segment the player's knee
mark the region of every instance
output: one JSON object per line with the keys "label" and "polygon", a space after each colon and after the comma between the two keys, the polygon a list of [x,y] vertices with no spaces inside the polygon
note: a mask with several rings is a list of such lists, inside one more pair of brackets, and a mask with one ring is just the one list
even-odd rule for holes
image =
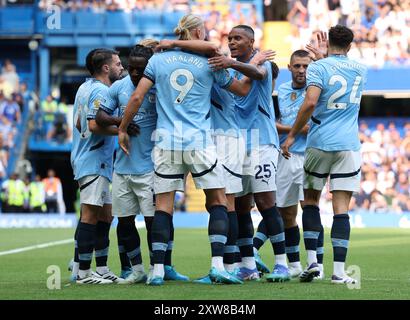
{"label": "player's knee", "polygon": [[118,225],[119,227],[135,224],[135,216],[129,216],[127,217],[122,217],[118,218]]}
{"label": "player's knee", "polygon": [[270,197],[266,197],[258,196],[255,194],[255,202],[259,211],[263,211],[272,208],[275,204],[274,200]]}
{"label": "player's knee", "polygon": [[209,211],[209,208],[219,205],[220,206],[227,206],[227,200],[224,192],[221,188],[220,191],[208,192],[206,194],[206,204],[205,204],[208,211]]}
{"label": "player's knee", "polygon": [[98,221],[98,219],[97,215],[89,213],[85,214],[83,213],[81,216],[81,222],[84,223],[89,224],[96,225]]}
{"label": "player's knee", "polygon": [[284,227],[286,228],[290,228],[297,225],[296,221],[296,217],[294,215],[287,213],[286,214],[282,214],[283,221],[284,223]]}

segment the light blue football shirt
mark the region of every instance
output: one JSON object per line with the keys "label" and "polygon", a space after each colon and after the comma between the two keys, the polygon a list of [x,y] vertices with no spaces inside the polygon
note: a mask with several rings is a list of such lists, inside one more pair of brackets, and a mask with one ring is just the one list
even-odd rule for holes
{"label": "light blue football shirt", "polygon": [[[155,90],[151,89],[145,96],[143,102],[133,120],[133,123],[140,126],[140,135],[130,137],[130,153],[128,157],[118,145],[114,167],[114,171],[119,174],[134,174],[139,175],[151,172],[154,168],[151,154],[154,144],[151,138],[152,134],[156,127],[157,115],[155,108]],[[112,115],[119,111],[119,116],[123,117],[124,111],[135,88],[129,76],[126,77],[117,81],[110,87],[109,91],[112,102],[106,106],[102,107],[108,114]]]}
{"label": "light blue football shirt", "polygon": [[316,86],[322,89],[319,99],[312,116],[312,124],[307,139],[307,147],[312,147],[326,151],[340,151],[349,150],[356,151],[360,150],[360,142],[358,134],[358,118],[362,93],[367,75],[367,69],[364,65],[349,59],[345,56],[341,55],[333,55],[312,63],[308,66],[307,73],[307,86]]}
{"label": "light blue football shirt", "polygon": [[234,98],[232,93],[222,88],[218,85],[214,84],[211,91],[211,111],[210,109],[211,124],[213,131],[213,135],[222,135],[235,137],[239,137],[240,133],[239,127],[236,121],[235,110],[235,105]]}
{"label": "light blue football shirt", "polygon": [[[73,141],[71,155],[71,163],[74,173],[74,179],[77,180],[89,175],[100,175],[105,177],[111,181],[112,177],[113,161],[113,157],[115,146],[115,137],[103,135],[98,135],[90,132],[88,125],[88,120],[94,119],[99,108],[107,106],[110,100],[109,93],[109,87],[94,78],[90,78],[83,83],[78,90],[75,98],[74,109],[73,111],[74,115]],[[75,127],[78,119],[80,119],[81,127],[81,132]]]}
{"label": "light blue football shirt", "polygon": [[156,107],[158,115],[157,126],[155,133],[156,145],[165,150],[201,150],[212,144],[211,131],[211,121],[207,116],[210,110],[211,90],[213,84],[217,83],[223,88],[229,87],[233,80],[227,71],[223,70],[213,73],[208,64],[207,58],[184,51],[173,50],[156,54],[151,58],[143,75],[154,82],[156,87]]}
{"label": "light blue football shirt", "polygon": [[[279,122],[284,125],[290,126],[292,127],[296,119],[299,110],[303,103],[305,97],[305,93],[306,87],[294,89],[292,86],[292,81],[289,81],[279,86],[278,91],[278,100],[280,113],[280,117]],[[306,135],[302,134],[298,134],[293,145],[291,147],[289,151],[292,153],[300,154],[304,154],[306,147]],[[286,139],[288,135],[286,134],[279,134],[280,144],[283,144]]]}
{"label": "light blue football shirt", "polygon": [[[277,148],[279,148],[279,139],[275,123],[275,116],[272,95],[272,69],[269,61],[266,61],[263,65],[267,71],[267,76],[262,80],[252,80],[251,89],[247,96],[241,97],[236,95],[234,96],[236,111],[236,116],[237,122],[241,130],[246,130],[246,138],[247,150],[256,149],[258,145],[273,145]],[[238,72],[232,72],[237,79],[242,79],[243,75]]]}

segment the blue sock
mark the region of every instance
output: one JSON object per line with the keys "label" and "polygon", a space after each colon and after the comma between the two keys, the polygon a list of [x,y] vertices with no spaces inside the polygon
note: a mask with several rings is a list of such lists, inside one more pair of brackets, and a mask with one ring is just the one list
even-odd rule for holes
{"label": "blue sock", "polygon": [[300,236],[300,231],[298,226],[293,226],[295,227],[287,228],[285,230],[285,235],[286,251],[287,257],[290,263],[297,262],[301,261],[300,260],[299,250]]}
{"label": "blue sock", "polygon": [[78,232],[80,221],[78,221],[77,226],[75,231],[74,240],[74,247],[75,245],[74,254],[74,262],[79,262],[78,251]]}
{"label": "blue sock", "polygon": [[152,264],[164,264],[165,257],[165,253],[168,246],[168,243],[170,238],[170,234],[172,215],[167,213],[163,211],[155,211],[155,214],[152,226],[152,245],[153,253]]}
{"label": "blue sock", "polygon": [[234,261],[236,263],[241,263],[242,259],[241,253],[238,245],[235,246]]}
{"label": "blue sock", "polygon": [[153,258],[152,247],[152,228],[153,218],[155,217],[144,217],[147,233],[146,238],[147,236],[147,241],[149,253],[150,261],[150,265],[153,265],[152,258]]}
{"label": "blue sock", "polygon": [[346,214],[340,214],[334,215],[332,227],[331,232],[331,237],[335,262],[345,262],[348,248],[350,233],[350,227],[349,216],[346,212]]}
{"label": "blue sock", "polygon": [[253,238],[253,247],[257,249],[258,250],[261,248],[268,238],[267,233],[265,222],[263,219],[262,219],[259,224],[255,235]]}
{"label": "blue sock", "polygon": [[323,264],[324,246],[324,232],[323,225],[320,233],[317,244],[317,258],[318,264]]}
{"label": "blue sock", "polygon": [[118,218],[118,227],[121,238],[123,242],[126,253],[127,256],[132,265],[137,265],[142,263],[141,251],[140,246],[140,237],[137,229],[135,225],[135,216],[129,216],[131,217]]}
{"label": "blue sock", "polygon": [[266,229],[273,248],[274,254],[277,255],[285,254],[285,239],[283,218],[279,213],[275,206],[274,207],[261,211],[260,212],[265,222]]}
{"label": "blue sock", "polygon": [[166,249],[164,264],[170,266],[172,265],[172,253],[174,242],[174,229],[173,222],[171,219],[170,234],[170,239],[168,242],[167,251]]}
{"label": "blue sock", "polygon": [[116,230],[117,236],[118,248],[121,266],[121,270],[124,270],[130,268],[131,266],[130,262],[125,249],[123,241],[122,236],[119,225],[118,223],[117,226]]}
{"label": "blue sock", "polygon": [[95,250],[96,267],[100,267],[107,266],[108,255],[109,249],[109,235],[111,224],[111,223],[104,222],[102,221],[98,221],[96,227]]}
{"label": "blue sock", "polygon": [[237,215],[235,211],[228,212],[228,214],[229,226],[227,240],[224,249],[224,253],[223,262],[226,264],[234,264],[235,262],[235,258],[236,246],[238,235],[238,222]]}
{"label": "blue sock", "polygon": [[211,251],[212,257],[223,257],[224,253],[224,247],[227,240],[227,237],[229,225],[227,213],[227,207],[220,205],[216,205],[209,208],[210,217],[209,219],[208,232],[209,238],[211,245]]}
{"label": "blue sock", "polygon": [[306,205],[303,209],[302,219],[303,227],[303,233],[305,246],[306,250],[310,250],[317,251],[317,246],[318,238],[322,227],[321,223],[319,207],[312,205]]}
{"label": "blue sock", "polygon": [[89,224],[80,222],[78,226],[78,237],[77,244],[78,242],[79,265],[79,270],[86,270],[90,269],[93,252],[94,251],[95,241],[96,225]]}
{"label": "blue sock", "polygon": [[254,229],[252,220],[250,212],[243,214],[238,214],[238,236],[237,245],[239,246],[241,257],[254,257],[253,250],[253,237]]}

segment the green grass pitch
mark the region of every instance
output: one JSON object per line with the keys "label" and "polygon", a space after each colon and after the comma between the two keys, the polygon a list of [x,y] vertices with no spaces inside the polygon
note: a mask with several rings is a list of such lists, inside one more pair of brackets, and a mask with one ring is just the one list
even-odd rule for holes
{"label": "green grass pitch", "polygon": [[[410,230],[400,229],[352,229],[347,266],[356,264],[360,269],[360,289],[350,289],[342,285],[332,285],[329,280],[332,270],[332,250],[330,242],[330,231],[325,229],[325,268],[326,280],[309,283],[300,283],[296,280],[284,283],[248,282],[243,285],[203,285],[179,282],[167,282],[163,287],[150,287],[143,284],[130,285],[84,286],[68,283],[69,273],[66,268],[73,252],[73,243],[66,244],[5,255],[1,252],[44,243],[72,238],[74,230],[70,229],[0,229],[0,295],[0,299],[49,299],[53,300],[78,299],[116,299],[159,300],[163,299],[180,300],[217,300],[221,299],[238,300],[245,299],[254,300],[283,299],[316,299],[320,300],[335,299],[410,299]],[[210,250],[206,229],[177,229],[175,233],[173,263],[179,272],[189,275],[191,279],[197,278],[207,273],[210,267]],[[51,290],[47,288],[47,267],[55,264],[61,268],[61,290]],[[118,273],[120,268],[116,240],[115,230],[111,230],[111,239],[109,265],[114,272]],[[273,266],[272,248],[267,242],[260,252],[267,265]],[[140,230],[143,258],[147,270],[148,264],[146,237],[145,230]],[[302,249],[302,262],[306,260]]]}

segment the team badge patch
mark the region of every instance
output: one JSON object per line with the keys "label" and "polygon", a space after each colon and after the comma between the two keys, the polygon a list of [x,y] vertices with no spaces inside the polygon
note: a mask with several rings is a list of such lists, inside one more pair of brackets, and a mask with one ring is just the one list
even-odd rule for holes
{"label": "team badge patch", "polygon": [[297,96],[296,92],[292,92],[291,96],[291,100],[293,101],[296,100]]}
{"label": "team badge patch", "polygon": [[97,100],[94,100],[93,104],[95,109],[98,109],[99,108],[101,103],[100,104],[100,100],[96,99]]}

